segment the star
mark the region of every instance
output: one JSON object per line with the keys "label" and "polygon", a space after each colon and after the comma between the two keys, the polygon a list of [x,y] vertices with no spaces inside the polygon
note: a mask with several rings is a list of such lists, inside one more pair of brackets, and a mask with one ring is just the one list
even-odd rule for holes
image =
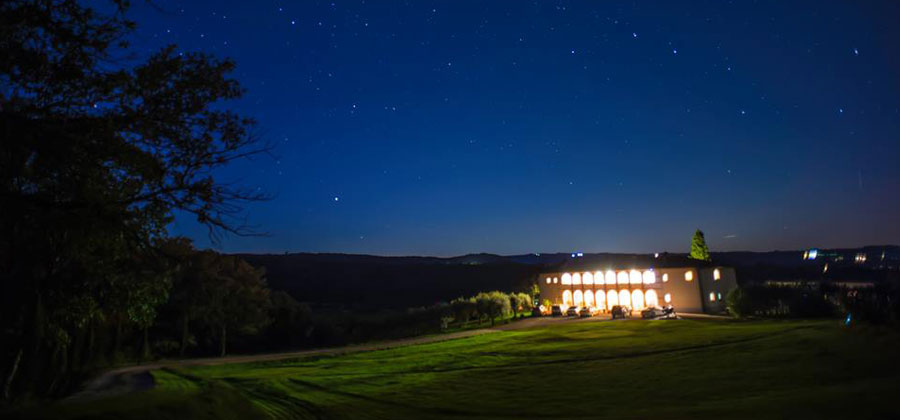
{"label": "star", "polygon": [[674,49],[672,50],[673,54],[677,54],[677,49]]}
{"label": "star", "polygon": [[336,202],[340,201],[339,200],[339,197],[336,196],[332,199]]}
{"label": "star", "polygon": [[854,48],[853,51],[856,56],[860,55],[859,54],[859,52],[857,48]]}
{"label": "star", "polygon": [[633,37],[633,38],[637,38],[639,36],[634,32],[632,33]]}

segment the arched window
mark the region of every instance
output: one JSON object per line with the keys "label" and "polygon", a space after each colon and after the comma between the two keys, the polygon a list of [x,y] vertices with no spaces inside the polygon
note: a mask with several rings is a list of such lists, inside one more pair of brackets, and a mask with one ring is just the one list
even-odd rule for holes
{"label": "arched window", "polygon": [[717,267],[715,270],[714,268],[713,274],[714,280],[720,280],[721,276],[721,273],[719,269]]}
{"label": "arched window", "polygon": [[571,274],[567,273],[564,273],[561,278],[561,283],[564,285],[571,285],[572,283],[572,278]]}
{"label": "arched window", "polygon": [[617,283],[620,284],[628,284],[628,273],[624,271],[619,271],[617,274]]}
{"label": "arched window", "polygon": [[631,295],[632,299],[632,310],[643,310],[645,302],[644,301],[644,293],[640,290],[633,290]]}
{"label": "arched window", "polygon": [[668,273],[664,273],[662,276],[662,282],[668,282],[669,278],[669,277]]}
{"label": "arched window", "polygon": [[595,306],[600,309],[604,309],[606,306],[606,293],[602,290],[598,290],[595,295]]}
{"label": "arched window", "polygon": [[605,275],[606,284],[609,285],[615,285],[616,283],[616,274],[613,270],[608,270]]}
{"label": "arched window", "polygon": [[624,305],[629,306],[631,305],[631,299],[629,291],[625,289],[619,290],[619,294],[618,298],[620,305]]}
{"label": "arched window", "polygon": [[610,311],[611,310],[613,306],[618,305],[618,295],[616,291],[614,290],[608,290],[606,294],[607,307]]}
{"label": "arched window", "polygon": [[651,289],[646,291],[645,296],[645,302],[648,307],[657,307],[659,306],[657,293],[655,290]]}
{"label": "arched window", "polygon": [[648,270],[643,272],[643,283],[646,284],[653,284],[657,281],[656,280],[655,272],[651,270]]}
{"label": "arched window", "polygon": [[594,306],[594,295],[592,291],[587,289],[584,293],[584,305],[587,306]]}
{"label": "arched window", "polygon": [[642,282],[642,277],[640,272],[636,270],[631,270],[630,273],[630,283],[633,284],[641,284]]}
{"label": "arched window", "polygon": [[551,278],[549,277],[546,278],[546,283],[549,284],[551,284]]}
{"label": "arched window", "polygon": [[664,296],[664,301],[667,303],[671,303],[672,299],[671,294],[667,293]]}
{"label": "arched window", "polygon": [[686,281],[692,281],[693,279],[693,271],[689,270],[687,272],[686,270],[684,277]]}
{"label": "arched window", "polygon": [[574,285],[581,284],[581,274],[577,273],[574,273],[572,276],[572,284]]}
{"label": "arched window", "polygon": [[572,292],[569,290],[564,290],[562,296],[562,301],[564,305],[568,305],[568,306],[572,305]]}
{"label": "arched window", "polygon": [[602,285],[605,283],[604,280],[604,276],[602,272],[598,271],[593,274],[594,282],[594,284]]}
{"label": "arched window", "polygon": [[583,301],[583,294],[581,290],[575,290],[573,294],[574,305],[577,306],[582,306],[584,302]]}
{"label": "arched window", "polygon": [[594,284],[594,279],[592,274],[588,272],[582,274],[582,283],[586,285],[590,285]]}

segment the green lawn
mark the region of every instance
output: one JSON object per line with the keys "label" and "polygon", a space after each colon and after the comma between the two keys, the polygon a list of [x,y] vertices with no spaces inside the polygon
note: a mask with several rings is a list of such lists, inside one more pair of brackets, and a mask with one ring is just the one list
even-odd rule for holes
{"label": "green lawn", "polygon": [[617,322],[567,322],[547,327],[494,333],[463,339],[373,352],[273,362],[194,367],[153,372],[158,388],[147,392],[90,403],[57,405],[34,414],[55,417],[157,418],[164,417],[254,418],[266,415],[275,418],[566,418],[589,417],[630,418],[898,418],[900,411],[895,397],[900,389],[900,369],[896,359],[900,338],[894,331],[868,328],[844,329],[835,321],[633,321]]}

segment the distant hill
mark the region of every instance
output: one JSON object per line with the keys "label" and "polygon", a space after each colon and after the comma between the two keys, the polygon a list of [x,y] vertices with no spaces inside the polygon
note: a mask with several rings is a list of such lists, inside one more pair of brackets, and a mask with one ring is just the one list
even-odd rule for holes
{"label": "distant hill", "polygon": [[[445,258],[412,256],[391,257],[332,253],[294,253],[290,254],[237,254],[252,264],[266,268],[268,282],[272,288],[286,291],[302,301],[357,309],[390,307],[399,308],[427,305],[461,296],[470,296],[480,291],[497,290],[509,291],[524,290],[537,279],[539,273],[573,265],[596,265],[618,268],[633,266],[684,264],[687,254],[667,253],[657,258],[650,254],[593,253],[574,259],[569,253],[529,254],[504,256],[484,253]],[[736,267],[739,281],[761,281],[772,279],[821,278],[823,261],[808,261],[803,259],[803,251],[772,251],[768,252],[715,252],[711,254],[714,263]],[[900,260],[900,246],[873,246],[853,249],[820,250],[823,255],[852,257],[859,253],[865,253],[873,264],[879,261],[897,265]]]}

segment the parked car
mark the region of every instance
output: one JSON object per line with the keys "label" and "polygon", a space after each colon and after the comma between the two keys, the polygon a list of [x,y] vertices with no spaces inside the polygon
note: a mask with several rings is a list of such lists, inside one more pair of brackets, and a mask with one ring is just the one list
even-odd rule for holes
{"label": "parked car", "polygon": [[669,318],[676,319],[677,315],[672,305],[667,305],[666,307],[662,308],[662,313],[663,311],[661,318]]}
{"label": "parked car", "polygon": [[594,309],[590,307],[583,307],[579,312],[579,316],[582,317],[589,317],[593,316],[594,312]]}
{"label": "parked car", "polygon": [[643,319],[654,319],[659,317],[663,315],[663,311],[661,308],[653,307],[649,307],[641,310],[641,315]]}
{"label": "parked car", "polygon": [[578,316],[579,314],[579,310],[580,308],[576,306],[572,306],[570,307],[569,307],[566,313],[566,316]]}
{"label": "parked car", "polygon": [[551,315],[554,316],[562,316],[563,314],[562,310],[560,305],[553,305],[551,311]]}
{"label": "parked car", "polygon": [[623,305],[614,305],[611,311],[612,319],[621,318],[626,318],[630,317],[631,313],[631,308],[627,306]]}
{"label": "parked car", "polygon": [[540,307],[534,307],[532,310],[532,317],[538,317],[543,316],[543,314]]}

